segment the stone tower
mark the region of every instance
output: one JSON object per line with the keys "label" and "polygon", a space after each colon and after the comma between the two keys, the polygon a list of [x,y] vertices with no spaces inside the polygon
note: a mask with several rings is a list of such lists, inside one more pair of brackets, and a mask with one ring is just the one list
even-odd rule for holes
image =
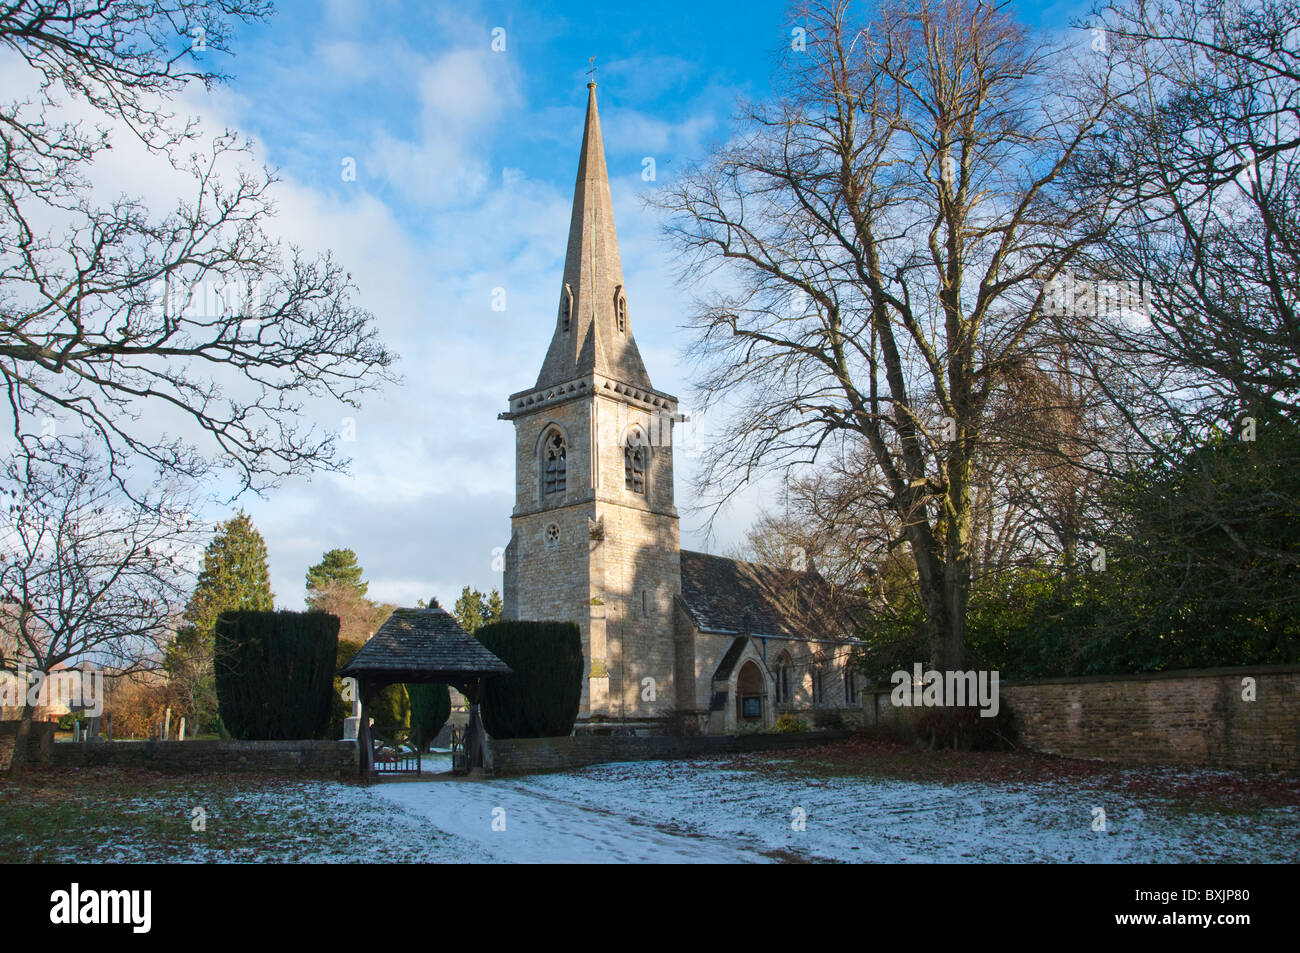
{"label": "stone tower", "polygon": [[590,85],[563,276],[560,284],[553,336],[535,386],[509,396],[509,410],[499,416],[514,423],[516,434],[516,501],[504,570],[504,608],[507,619],[575,621],[581,629],[586,669],[579,717],[626,721],[651,717],[674,704],[674,599],[681,589],[678,518],[674,501],[671,427],[679,406],[676,398],[653,389],[633,336],[629,300],[622,273],[594,85]]}

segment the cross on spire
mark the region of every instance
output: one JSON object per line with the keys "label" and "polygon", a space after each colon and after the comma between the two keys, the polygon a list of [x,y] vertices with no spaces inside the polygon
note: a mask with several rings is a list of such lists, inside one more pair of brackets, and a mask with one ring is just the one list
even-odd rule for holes
{"label": "cross on spire", "polygon": [[590,81],[589,82],[589,87],[595,86],[595,75],[597,68],[595,65],[595,61],[596,57],[592,55],[589,59],[591,66],[589,70]]}

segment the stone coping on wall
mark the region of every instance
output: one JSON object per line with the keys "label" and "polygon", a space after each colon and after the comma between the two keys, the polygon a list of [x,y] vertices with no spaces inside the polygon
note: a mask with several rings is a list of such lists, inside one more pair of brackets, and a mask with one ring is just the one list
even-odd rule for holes
{"label": "stone coping on wall", "polygon": [[358,770],[358,750],[355,741],[299,740],[239,741],[235,740],[191,740],[187,741],[119,740],[109,741],[58,742],[48,747],[48,764],[65,767],[110,766],[140,768],[179,773],[290,773],[335,776],[355,775]]}
{"label": "stone coping on wall", "polygon": [[[999,680],[999,687],[1009,687],[1043,685],[1100,683],[1118,681],[1149,681],[1154,680],[1221,677],[1239,675],[1300,674],[1300,664],[1271,664],[1267,665],[1170,670],[1135,673],[1093,675],[1016,680]],[[870,689],[874,695],[891,689]]]}
{"label": "stone coping on wall", "polygon": [[854,734],[849,730],[814,731],[770,734],[675,736],[589,735],[527,739],[491,739],[491,745],[495,775],[508,776],[560,771],[604,763],[651,760],[677,760],[712,755],[799,748],[842,740]]}
{"label": "stone coping on wall", "polygon": [[[1250,676],[1300,673],[1300,664],[1270,664],[1266,665],[1156,671],[1150,672],[1106,674],[1025,679],[999,679],[999,689],[1046,685],[1093,684],[1121,681],[1143,681],[1175,679],[1226,677],[1239,675]],[[861,694],[877,696],[891,694],[896,686],[865,686],[860,689]]]}

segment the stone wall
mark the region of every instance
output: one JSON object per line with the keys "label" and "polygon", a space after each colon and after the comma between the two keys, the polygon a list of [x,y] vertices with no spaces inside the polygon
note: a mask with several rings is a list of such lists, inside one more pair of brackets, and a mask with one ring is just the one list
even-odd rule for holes
{"label": "stone wall", "polygon": [[[1136,763],[1164,763],[1265,770],[1300,771],[1300,666],[1264,666],[1003,684],[1002,696],[1017,715],[1024,744],[1037,749],[1067,755]],[[1255,679],[1255,701],[1243,700],[1244,678]]]}
{"label": "stone wall", "polygon": [[[604,377],[591,376],[575,381],[569,397],[546,390],[546,399],[516,418],[516,503],[512,517],[512,536],[504,558],[504,609],[507,619],[574,621],[580,628],[585,664],[579,719],[593,714],[619,719],[656,717],[676,703],[673,603],[680,590],[680,546],[677,514],[673,502],[673,467],[670,426],[662,426],[668,405],[655,410],[637,405],[635,396],[616,393]],[[645,495],[625,487],[624,440],[634,424],[650,442]],[[548,495],[542,492],[544,450],[547,435],[554,431],[565,436],[566,490]],[[654,693],[646,692],[645,678],[654,678]]]}
{"label": "stone wall", "polygon": [[766,735],[670,737],[604,736],[585,735],[559,738],[491,740],[494,773],[498,776],[531,774],[572,769],[600,763],[649,760],[669,760],[752,751],[789,749],[841,740],[852,734],[846,730]]}
{"label": "stone wall", "polygon": [[191,774],[216,773],[282,773],[327,776],[355,776],[358,771],[358,748],[354,741],[243,741],[195,740],[191,741],[155,741],[65,742],[51,745],[44,760],[59,767],[109,766]]}
{"label": "stone wall", "polygon": [[[28,740],[27,758],[28,762],[39,762],[48,760],[50,750],[52,746],[56,726],[54,722],[34,721],[31,726],[31,733]],[[10,763],[18,728],[20,723],[16,721],[0,721],[0,770],[8,769]]]}
{"label": "stone wall", "polygon": [[[590,521],[596,517],[591,475],[590,400],[568,399],[516,418],[516,500],[511,522],[511,540],[505,554],[503,589],[505,618],[538,621],[573,621],[579,625],[585,664],[590,665],[592,636],[590,576],[591,550]],[[544,437],[554,429],[562,433],[566,444],[566,490],[543,497],[542,488],[542,458]],[[580,713],[590,710],[588,671],[583,673]],[[552,523],[558,529],[553,539],[547,536]],[[582,394],[590,394],[591,384],[587,381]],[[603,622],[598,625],[601,642],[604,634]]]}
{"label": "stone wall", "polygon": [[[1173,764],[1225,768],[1300,771],[1300,666],[1259,666],[1001,683],[1000,700],[1014,712],[1024,747],[1059,755],[1140,764]],[[875,693],[875,706],[867,698],[867,726],[891,727],[924,709],[892,707],[888,691]],[[1255,701],[1243,699],[1243,679],[1255,679]]]}

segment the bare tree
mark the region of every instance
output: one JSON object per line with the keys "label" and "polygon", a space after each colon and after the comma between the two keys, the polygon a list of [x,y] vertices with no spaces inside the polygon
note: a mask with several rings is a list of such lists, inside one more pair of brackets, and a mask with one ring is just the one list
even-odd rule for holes
{"label": "bare tree", "polygon": [[[118,676],[157,666],[170,622],[179,610],[188,579],[187,557],[198,527],[191,518],[186,499],[164,484],[128,495],[113,482],[102,480],[102,462],[80,449],[60,451],[56,460],[33,463],[11,459],[0,476],[5,511],[0,514],[0,600],[9,610],[4,617],[13,649],[0,660],[0,669],[26,672],[40,682],[69,660],[110,668]],[[10,772],[20,775],[33,713],[25,699]]]}
{"label": "bare tree", "polygon": [[[1010,378],[988,406],[987,439],[981,441],[971,466],[971,590],[994,598],[1024,566],[1054,567],[1062,585],[1071,585],[1084,548],[1102,538],[1108,526],[1097,496],[1111,465],[1110,444],[1122,447],[1124,428],[1105,414],[1110,408],[1096,387],[1067,368],[1027,366]],[[764,511],[747,534],[747,557],[773,565],[787,565],[795,553],[808,561],[838,589],[855,595],[856,614],[886,657],[913,651],[912,625],[920,600],[914,563],[904,558],[906,535],[868,453],[833,455],[813,472],[790,480],[783,512]]]}
{"label": "bare tree", "polygon": [[[1119,481],[1139,503],[1116,515],[1115,536],[1131,578],[1141,579],[1151,602],[1181,630],[1189,604],[1201,615],[1193,639],[1235,608],[1247,626],[1270,626],[1275,646],[1293,654],[1277,634],[1286,626],[1299,556],[1292,534],[1294,434],[1300,406],[1300,164],[1300,5],[1291,0],[1209,3],[1199,0],[1099,2],[1089,22],[1101,72],[1123,71],[1133,88],[1113,103],[1105,137],[1078,154],[1069,175],[1081,198],[1106,194],[1104,237],[1081,262],[1085,284],[1129,283],[1142,289],[1139,312],[1102,308],[1097,319],[1072,329],[1076,355],[1091,363],[1098,379],[1125,380],[1125,387],[1108,395],[1145,443],[1145,458]],[[1251,657],[1238,643],[1223,654]],[[1226,435],[1242,439],[1239,448],[1223,446]]]}
{"label": "bare tree", "polygon": [[[204,143],[194,122],[177,122],[164,107],[187,82],[219,83],[222,74],[197,66],[196,53],[209,57],[228,52],[232,23],[267,17],[271,6],[261,0],[156,0],[139,3],[68,3],[61,0],[25,0],[0,6],[0,46],[16,52],[34,71],[41,93],[27,100],[0,102],[0,362],[9,430],[24,456],[41,459],[51,443],[40,439],[56,427],[94,436],[112,472],[125,487],[124,465],[132,460],[193,477],[220,466],[248,487],[265,487],[286,474],[341,466],[333,434],[302,425],[303,401],[319,395],[354,405],[360,394],[388,378],[393,357],[376,338],[371,315],[354,303],[351,276],[329,256],[311,258],[270,238],[264,230],[273,213],[271,172],[222,174],[248,150],[232,132],[222,132]],[[101,203],[89,179],[90,165],[112,145],[113,128],[133,136],[193,180],[193,197],[158,217],[141,200],[124,197]],[[104,122],[92,130],[62,113],[62,99],[97,110]]]}
{"label": "bare tree", "polygon": [[356,643],[363,643],[369,639],[398,607],[392,604],[381,604],[366,598],[353,587],[337,581],[330,581],[318,588],[309,590],[308,608],[335,615],[340,621],[339,640]]}
{"label": "bare tree", "polygon": [[1105,138],[1080,154],[1071,175],[1079,191],[1109,196],[1106,240],[1087,258],[1088,277],[1136,282],[1144,289],[1141,321],[1119,312],[1092,326],[1099,339],[1084,341],[1084,351],[1131,369],[1136,391],[1120,399],[1157,452],[1170,429],[1202,435],[1211,427],[1235,429],[1242,415],[1261,410],[1293,417],[1300,398],[1300,134],[1296,101],[1300,91],[1300,6],[1292,0],[1264,0],[1252,3],[1209,3],[1199,0],[1099,4],[1092,18],[1095,57],[1131,77],[1133,91],[1115,102]]}
{"label": "bare tree", "polygon": [[974,470],[981,446],[993,438],[989,408],[1016,369],[1033,362],[1045,331],[1042,287],[1067,268],[1088,241],[1084,211],[1059,187],[1062,169],[1095,131],[1107,97],[1080,98],[1055,75],[1069,52],[1031,39],[1001,5],[969,2],[885,2],[867,22],[855,16],[847,0],[797,9],[807,46],[785,53],[782,96],[773,105],[750,107],[736,140],[662,196],[670,233],[687,255],[689,279],[719,269],[736,290],[704,303],[698,321],[699,381],[708,405],[741,405],[707,464],[701,483],[733,489],[756,470],[812,465],[829,452],[863,455],[862,478],[881,494],[914,564],[932,660],[942,667],[960,667],[965,657],[965,620],[973,570]]}

